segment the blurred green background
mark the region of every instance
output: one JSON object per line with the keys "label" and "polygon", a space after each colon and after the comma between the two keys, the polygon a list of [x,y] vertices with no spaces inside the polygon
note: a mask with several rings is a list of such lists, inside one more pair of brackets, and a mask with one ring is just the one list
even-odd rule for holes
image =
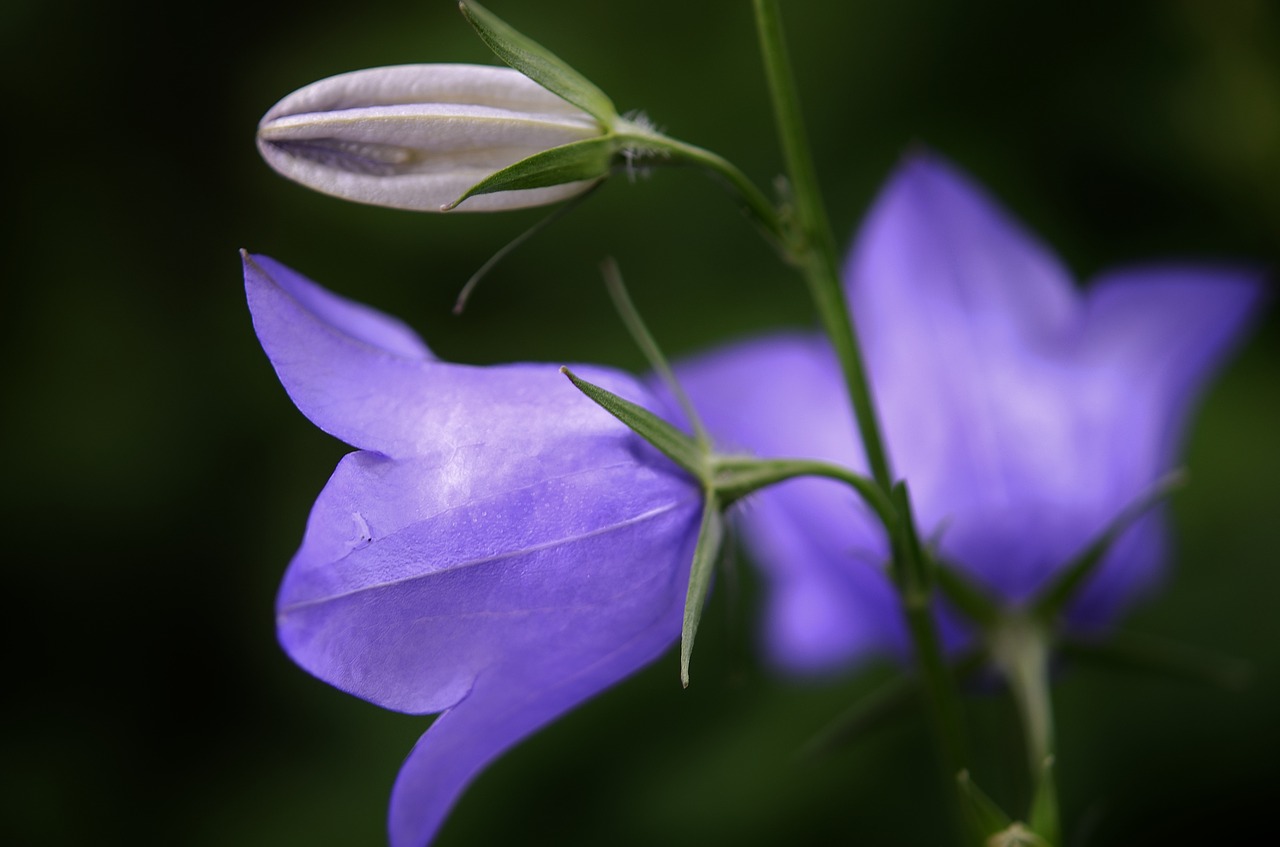
{"label": "blurred green background", "polygon": [[[448,313],[460,285],[487,257],[544,213],[432,216],[347,205],[280,180],[256,157],[253,130],[278,97],[321,77],[362,67],[421,61],[493,62],[448,0],[220,4],[7,0],[0,15],[8,144],[3,193],[10,211],[2,340],[5,366],[5,679],[0,839],[11,845],[379,845],[394,773],[428,719],[386,713],[306,677],[275,646],[272,597],[312,502],[344,449],[293,410],[255,342],[243,300],[237,247],[270,254],[335,289],[407,318],[443,358],[476,363],[531,359],[643,366],[607,303],[595,266],[615,255],[655,333],[674,355],[779,325],[810,324],[805,294],[711,181],[685,170],[614,180],[585,207],[524,246],[492,272],[461,319]],[[1280,237],[1280,7],[1266,0],[1069,3],[788,0],[783,5],[822,181],[837,232],[846,239],[894,162],[912,145],[929,145],[971,172],[1063,255],[1082,279],[1110,265],[1154,257],[1241,258],[1276,267]],[[532,738],[491,767],[464,796],[437,844],[942,844],[930,744],[916,713],[818,761],[797,759],[796,749],[887,670],[811,682],[776,678],[761,667],[753,637],[759,588],[746,567],[733,591],[723,580],[703,624],[692,688],[680,691],[674,654]],[[1057,686],[1062,802],[1079,844],[1223,843],[1269,829],[1280,789],[1280,575],[1276,553],[1280,337],[1274,308],[1208,396],[1188,440],[1192,486],[1174,500],[1177,554],[1168,587],[1130,617],[1126,627],[1252,661],[1254,685],[1239,695],[1079,668]],[[489,7],[591,76],[624,109],[641,108],[672,134],[721,152],[766,186],[780,169],[747,2],[608,4],[595,0],[489,1]],[[1003,741],[1012,707],[992,693],[971,700],[983,783],[1002,799],[1020,802],[1020,752]]]}

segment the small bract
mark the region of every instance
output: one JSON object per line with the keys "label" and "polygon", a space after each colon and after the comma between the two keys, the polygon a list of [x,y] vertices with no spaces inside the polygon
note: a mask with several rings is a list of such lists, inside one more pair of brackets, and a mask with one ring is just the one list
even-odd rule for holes
{"label": "small bract", "polygon": [[[276,104],[261,120],[257,136],[258,149],[269,165],[282,175],[321,192],[352,201],[409,210],[442,211],[487,176],[539,153],[605,134],[598,120],[510,68],[456,64],[418,64],[367,69],[331,77],[301,88]],[[579,179],[561,184],[471,196],[456,207],[462,211],[496,211],[549,204],[584,192],[596,181]]]}

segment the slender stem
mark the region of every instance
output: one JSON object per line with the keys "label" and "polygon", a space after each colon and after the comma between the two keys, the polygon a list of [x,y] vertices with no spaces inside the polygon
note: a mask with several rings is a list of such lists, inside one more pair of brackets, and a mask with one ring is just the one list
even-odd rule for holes
{"label": "slender stem", "polygon": [[957,700],[952,694],[950,680],[944,657],[939,647],[930,594],[918,591],[908,591],[903,596],[904,610],[926,696],[941,749],[945,780],[948,784],[965,766],[968,758],[963,726]]}
{"label": "slender stem", "polygon": [[1023,724],[1030,769],[1033,775],[1039,772],[1046,758],[1053,754],[1052,712],[1048,680],[1048,650],[1047,635],[1040,624],[1020,616],[1010,616],[997,626],[992,639],[992,655],[1005,674]]}
{"label": "slender stem", "polygon": [[815,460],[801,459],[761,459],[728,455],[714,456],[712,468],[714,486],[729,503],[768,485],[801,476],[823,477],[846,483],[876,514],[883,525],[890,526],[898,522],[898,513],[890,497],[871,480],[839,465]]}
{"label": "slender stem", "polygon": [[475,289],[491,270],[511,253],[533,236],[541,232],[554,223],[560,220],[579,207],[586,199],[597,191],[601,183],[599,181],[584,192],[568,200],[500,249],[483,264],[465,283],[457,297],[452,312],[456,315],[461,315]]}
{"label": "slender stem", "polygon": [[858,343],[841,282],[835,244],[822,200],[804,129],[796,87],[788,58],[776,0],[753,0],[761,49],[792,189],[797,233],[791,240],[824,328],[840,362],[872,477],[887,491],[893,480]]}
{"label": "slender stem", "polygon": [[774,241],[785,250],[789,249],[785,242],[787,233],[775,207],[758,187],[737,167],[716,153],[662,134],[641,124],[620,118],[614,131],[621,142],[631,144],[642,153],[667,156],[700,166],[719,176],[739,197],[746,211],[769,236]]}
{"label": "slender stem", "polygon": [[932,565],[920,547],[905,485],[895,486],[854,326],[841,282],[834,237],[824,208],[803,125],[796,86],[786,48],[777,0],[753,0],[760,45],[791,187],[794,210],[793,231],[789,240],[826,332],[839,360],[872,477],[884,492],[893,492],[899,520],[886,524],[894,559],[893,565],[921,677],[935,718],[935,727],[950,779],[966,763],[967,753],[958,695],[945,663],[932,614]]}
{"label": "slender stem", "polygon": [[894,577],[900,593],[916,660],[940,744],[946,771],[944,775],[947,783],[968,764],[968,753],[961,708],[954,680],[948,670],[940,644],[933,612],[934,572],[938,567],[926,554],[915,528],[915,521],[907,483],[894,485],[892,497],[898,520],[891,532]]}
{"label": "slender stem", "polygon": [[1055,754],[1054,727],[1049,675],[1049,633],[1044,623],[1029,615],[1009,615],[990,631],[989,638],[991,656],[1005,676],[1017,708],[1022,726],[1030,774],[1034,786],[1032,807],[1029,817],[1038,834],[1056,844],[1059,839],[1056,788],[1052,773],[1052,765]]}

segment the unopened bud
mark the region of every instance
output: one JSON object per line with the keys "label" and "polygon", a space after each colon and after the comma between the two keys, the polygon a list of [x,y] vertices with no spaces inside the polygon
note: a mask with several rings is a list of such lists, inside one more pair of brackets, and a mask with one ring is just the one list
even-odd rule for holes
{"label": "unopened bud", "polygon": [[[257,135],[258,148],[270,166],[283,175],[313,189],[348,200],[403,209],[437,211],[450,206],[482,180],[511,165],[556,147],[601,136],[606,132],[595,119],[513,69],[448,63],[373,68],[335,76],[306,86],[281,100],[262,118]],[[556,202],[586,190],[595,180],[588,179],[541,187],[472,195],[457,207],[462,211],[486,211],[521,208]]]}

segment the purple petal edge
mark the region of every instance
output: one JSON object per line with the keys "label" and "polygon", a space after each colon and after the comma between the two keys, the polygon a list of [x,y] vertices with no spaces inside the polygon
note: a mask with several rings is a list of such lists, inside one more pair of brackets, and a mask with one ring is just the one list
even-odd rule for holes
{"label": "purple petal edge", "polygon": [[480,677],[475,688],[459,706],[444,713],[420,739],[401,768],[392,793],[388,824],[391,847],[421,847],[432,839],[463,790],[487,764],[524,737],[658,658],[670,648],[679,629],[683,603],[677,592],[672,603],[660,616],[662,624],[649,628],[550,688],[526,689],[516,697]]}

